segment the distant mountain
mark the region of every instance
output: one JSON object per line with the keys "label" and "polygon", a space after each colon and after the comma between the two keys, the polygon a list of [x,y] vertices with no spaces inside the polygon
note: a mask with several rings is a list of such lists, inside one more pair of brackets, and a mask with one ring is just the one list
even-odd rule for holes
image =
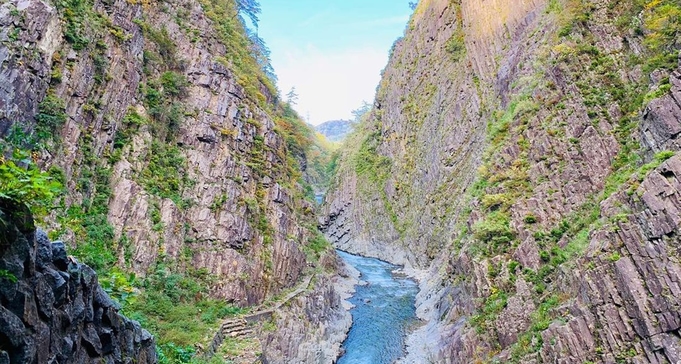
{"label": "distant mountain", "polygon": [[338,142],[343,140],[347,135],[353,131],[355,123],[354,121],[346,120],[331,120],[333,121],[328,121],[317,126],[315,128],[318,132],[324,135],[329,141]]}

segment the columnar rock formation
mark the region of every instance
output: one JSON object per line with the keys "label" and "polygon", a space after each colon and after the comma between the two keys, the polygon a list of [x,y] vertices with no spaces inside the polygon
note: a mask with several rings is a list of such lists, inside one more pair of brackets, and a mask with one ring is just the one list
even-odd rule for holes
{"label": "columnar rock formation", "polygon": [[679,363],[681,318],[678,205],[680,175],[677,136],[681,119],[678,106],[681,95],[677,57],[678,41],[663,34],[675,34],[678,5],[671,2],[573,1],[431,1],[421,1],[403,38],[396,43],[369,119],[349,141],[333,188],[327,196],[326,215],[320,222],[328,237],[345,250],[378,257],[423,270],[417,311],[425,324],[410,336],[406,363],[537,362],[587,363],[594,362]]}
{"label": "columnar rock formation", "polygon": [[[113,267],[141,279],[158,271],[204,280],[210,290],[196,297],[220,299],[235,306],[254,306],[296,284],[306,272],[318,275],[324,298],[335,302],[338,296],[331,286],[332,271],[314,272],[315,261],[329,248],[317,238],[313,203],[305,197],[307,154],[312,133],[297,116],[277,99],[276,90],[256,59],[234,1],[175,0],[158,2],[121,0],[9,0],[0,5],[0,151],[7,154],[7,145],[33,151],[32,158],[66,186],[64,196],[46,221],[46,228],[68,243],[71,252],[95,268]],[[306,327],[310,332],[280,335],[295,344],[319,328]],[[332,308],[334,315],[324,315],[323,322],[340,319],[344,327],[349,314]],[[108,303],[94,302],[95,308]],[[95,278],[87,276],[86,286]]]}
{"label": "columnar rock formation", "polygon": [[[142,276],[160,257],[206,270],[218,279],[213,294],[243,305],[259,303],[269,293],[294,285],[306,263],[301,244],[308,235],[303,219],[294,218],[294,211],[311,213],[311,206],[304,201],[289,168],[296,168],[286,158],[286,144],[277,123],[280,117],[264,109],[274,97],[255,75],[237,74],[229,60],[236,57],[218,34],[219,27],[196,1],[167,2],[161,7],[122,1],[83,3],[82,8],[61,10],[48,1],[8,1],[1,5],[0,85],[0,131],[6,136],[31,132],[34,118],[40,127],[42,114],[64,112],[64,119],[48,131],[56,141],[40,155],[46,168],[52,165],[62,170],[68,187],[67,205],[83,206],[104,192],[108,221],[114,230],[113,240],[119,242],[118,261]],[[72,31],[88,39],[87,45],[69,42]],[[78,21],[64,17],[64,11],[77,12]]]}
{"label": "columnar rock formation", "polygon": [[98,363],[102,362],[133,363],[156,363],[155,343],[151,335],[137,323],[122,316],[117,305],[98,284],[96,273],[89,267],[68,256],[62,242],[50,242],[44,231],[36,230],[30,211],[24,206],[2,199],[0,203],[0,271],[4,273],[0,280],[0,363],[48,363],[52,362],[75,363]]}

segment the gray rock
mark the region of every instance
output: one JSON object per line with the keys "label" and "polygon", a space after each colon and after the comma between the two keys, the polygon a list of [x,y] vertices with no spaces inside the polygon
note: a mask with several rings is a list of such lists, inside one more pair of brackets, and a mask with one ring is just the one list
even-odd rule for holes
{"label": "gray rock", "polygon": [[62,271],[66,271],[68,266],[68,260],[64,243],[60,241],[52,242],[52,255],[54,264],[58,269]]}
{"label": "gray rock", "polygon": [[41,229],[37,229],[36,232],[37,252],[36,261],[36,266],[40,269],[44,268],[53,262],[53,248],[51,243],[48,237],[46,232]]}
{"label": "gray rock", "polygon": [[[3,224],[0,228],[0,236],[15,236],[10,249],[0,250],[0,269],[28,254],[23,260],[28,262],[35,261],[40,268],[40,272],[28,269],[17,272],[18,283],[8,284],[6,279],[0,280],[0,342],[4,352],[0,353],[0,362],[25,363],[33,362],[46,363],[53,361],[75,363],[121,362],[122,358],[136,358],[136,363],[156,363],[155,344],[152,336],[138,325],[119,314],[117,306],[98,284],[96,274],[91,268],[67,257],[64,244],[60,242],[50,243],[43,231],[22,231],[14,224]],[[0,209],[0,216],[13,216],[13,211],[4,204]],[[19,222],[25,226],[27,216],[22,216]],[[126,342],[125,337],[138,338],[134,341]]]}

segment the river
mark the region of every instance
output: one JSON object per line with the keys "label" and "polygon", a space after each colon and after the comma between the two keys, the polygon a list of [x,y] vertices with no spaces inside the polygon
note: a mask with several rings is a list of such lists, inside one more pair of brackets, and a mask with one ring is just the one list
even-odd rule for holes
{"label": "river", "polygon": [[339,360],[337,364],[389,364],[405,355],[405,337],[409,326],[416,321],[415,312],[415,296],[419,290],[417,284],[414,280],[392,273],[400,267],[375,259],[362,257],[339,251],[341,258],[354,267],[361,273],[360,279],[367,283],[356,287],[356,293],[349,301],[356,306],[351,310],[353,323],[347,338],[343,345],[345,353]]}

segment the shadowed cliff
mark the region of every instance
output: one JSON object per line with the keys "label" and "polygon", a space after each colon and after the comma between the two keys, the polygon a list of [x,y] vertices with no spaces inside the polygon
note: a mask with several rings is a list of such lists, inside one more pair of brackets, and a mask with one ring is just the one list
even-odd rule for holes
{"label": "shadowed cliff", "polygon": [[102,362],[139,363],[156,363],[156,349],[153,337],[136,322],[130,320],[119,313],[119,307],[98,284],[96,273],[89,267],[68,256],[63,242],[50,242],[44,231],[35,228],[31,213],[25,206],[6,199],[0,199],[0,328],[0,363],[47,363],[51,362],[72,363],[98,363]]}

